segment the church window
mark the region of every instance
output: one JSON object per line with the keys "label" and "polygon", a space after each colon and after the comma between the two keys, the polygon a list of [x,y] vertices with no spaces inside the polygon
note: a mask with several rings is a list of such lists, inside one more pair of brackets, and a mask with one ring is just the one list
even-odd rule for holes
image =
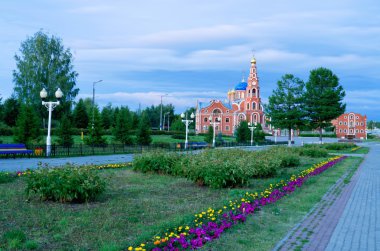
{"label": "church window", "polygon": [[342,130],[342,129],[340,129],[339,131],[341,134]]}
{"label": "church window", "polygon": [[356,119],[359,119],[358,115],[357,117],[356,115]]}
{"label": "church window", "polygon": [[361,133],[365,132],[363,131],[365,130],[361,130]]}
{"label": "church window", "polygon": [[204,122],[208,122],[206,121],[208,120],[206,116],[204,119]]}
{"label": "church window", "polygon": [[230,122],[229,118],[226,118],[225,122],[226,120],[226,123],[228,123]]}
{"label": "church window", "polygon": [[359,133],[359,131],[360,130],[356,129],[356,133]]}
{"label": "church window", "polygon": [[249,110],[250,106],[249,108],[249,103],[247,103],[247,110]]}
{"label": "church window", "polygon": [[229,131],[229,126],[226,126],[225,129],[227,131]]}
{"label": "church window", "polygon": [[347,125],[347,122],[344,122],[344,125]]}
{"label": "church window", "polygon": [[255,98],[256,96],[256,89],[252,89],[252,94]]}
{"label": "church window", "polygon": [[339,125],[342,125],[342,121],[341,122],[340,120]]}
{"label": "church window", "polygon": [[252,108],[253,110],[256,109],[256,103],[254,101],[252,104]]}
{"label": "church window", "polygon": [[361,122],[360,125],[363,126],[364,124],[365,123]]}
{"label": "church window", "polygon": [[347,131],[347,129],[344,129],[345,134]]}

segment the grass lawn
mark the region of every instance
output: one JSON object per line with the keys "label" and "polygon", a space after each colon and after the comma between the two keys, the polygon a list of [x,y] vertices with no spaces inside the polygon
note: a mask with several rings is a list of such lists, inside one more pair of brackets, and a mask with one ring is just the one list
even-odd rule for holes
{"label": "grass lawn", "polygon": [[[6,241],[5,234],[17,230],[26,235],[22,249],[26,248],[26,243],[32,243],[42,250],[119,250],[124,249],[130,245],[138,244],[149,239],[163,229],[178,226],[190,221],[194,214],[211,207],[218,208],[230,200],[238,197],[244,191],[260,191],[279,180],[288,178],[294,173],[298,173],[323,159],[302,158],[301,167],[284,169],[275,178],[265,179],[253,179],[248,187],[237,189],[212,189],[198,186],[186,179],[154,174],[144,174],[135,172],[130,169],[109,170],[101,170],[101,175],[107,178],[109,185],[105,194],[101,196],[97,202],[86,204],[64,204],[48,202],[44,202],[34,199],[27,203],[24,192],[25,186],[24,178],[20,178],[11,183],[0,184],[0,248],[9,248],[10,243]],[[247,224],[235,227],[222,236],[220,240],[206,246],[206,249],[221,250],[253,250],[268,250],[317,202],[330,185],[334,183],[346,169],[359,163],[358,159],[350,158],[338,166],[317,177],[308,180],[310,186],[306,186],[289,197],[285,198],[274,205],[267,207],[259,213],[249,218]]]}
{"label": "grass lawn", "polygon": [[329,153],[333,153],[346,154],[367,154],[369,152],[370,148],[368,147],[360,147],[360,148],[354,151],[349,150],[351,149],[339,150],[328,150]]}

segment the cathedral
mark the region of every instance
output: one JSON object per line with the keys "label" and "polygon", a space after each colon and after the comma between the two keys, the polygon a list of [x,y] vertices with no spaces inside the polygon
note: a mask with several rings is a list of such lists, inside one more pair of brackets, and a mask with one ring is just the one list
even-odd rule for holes
{"label": "cathedral", "polygon": [[208,102],[198,102],[196,108],[196,125],[195,129],[197,134],[207,132],[210,125],[215,127],[215,134],[221,133],[224,135],[233,135],[236,129],[241,121],[247,121],[248,123],[255,124],[260,123],[264,129],[267,129],[266,124],[266,119],[261,102],[259,80],[257,74],[256,58],[255,60],[254,56],[251,60],[249,75],[246,82],[244,77],[241,82],[236,85],[233,89],[228,92],[227,97],[227,101],[215,100]]}

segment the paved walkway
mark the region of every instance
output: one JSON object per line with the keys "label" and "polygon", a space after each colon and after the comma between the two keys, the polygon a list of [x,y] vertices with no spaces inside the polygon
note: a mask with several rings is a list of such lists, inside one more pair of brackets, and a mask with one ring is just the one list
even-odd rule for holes
{"label": "paved walkway", "polygon": [[367,143],[362,145],[370,147],[370,151],[349,183],[345,185],[344,178],[349,177],[353,167],[348,167],[347,171],[335,185],[331,187],[322,199],[298,225],[294,227],[284,239],[278,243],[274,250],[305,250],[312,251],[327,250],[331,251],[342,250],[380,250],[380,207],[380,166],[378,163],[380,155],[380,143]]}
{"label": "paved walkway", "polygon": [[380,167],[379,163],[380,157],[380,144],[378,143],[368,145],[372,148],[362,164],[358,175],[358,179],[345,208],[333,233],[327,246],[326,250],[332,251],[339,250],[380,250]]}

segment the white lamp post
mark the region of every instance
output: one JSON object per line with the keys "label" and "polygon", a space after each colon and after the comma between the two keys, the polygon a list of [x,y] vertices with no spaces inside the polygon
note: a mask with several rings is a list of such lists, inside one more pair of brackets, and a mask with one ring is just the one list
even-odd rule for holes
{"label": "white lamp post", "polygon": [[195,116],[193,112],[190,116],[191,119],[187,119],[187,112],[186,115],[183,113],[181,114],[182,122],[185,123],[186,127],[185,145],[185,149],[187,149],[188,145],[188,127],[190,123],[192,123]]}
{"label": "white lamp post", "polygon": [[215,121],[213,123],[213,117],[211,116],[209,117],[210,123],[213,127],[213,141],[212,146],[215,147],[215,141],[216,129],[216,125],[220,123],[221,119],[220,117],[216,117]]}
{"label": "white lamp post", "polygon": [[255,121],[255,124],[251,123],[248,123],[248,126],[251,131],[251,146],[253,146],[253,133],[256,128],[257,123]]}
{"label": "white lamp post", "polygon": [[60,101],[58,101],[62,98],[63,94],[59,87],[55,93],[55,97],[59,100],[55,102],[51,101],[46,102],[44,101],[47,97],[47,92],[44,87],[40,92],[40,96],[42,100],[42,105],[44,105],[48,110],[49,115],[48,116],[48,133],[46,141],[46,156],[50,156],[51,150],[51,135],[50,137],[51,131],[51,118],[53,109],[60,104]]}

